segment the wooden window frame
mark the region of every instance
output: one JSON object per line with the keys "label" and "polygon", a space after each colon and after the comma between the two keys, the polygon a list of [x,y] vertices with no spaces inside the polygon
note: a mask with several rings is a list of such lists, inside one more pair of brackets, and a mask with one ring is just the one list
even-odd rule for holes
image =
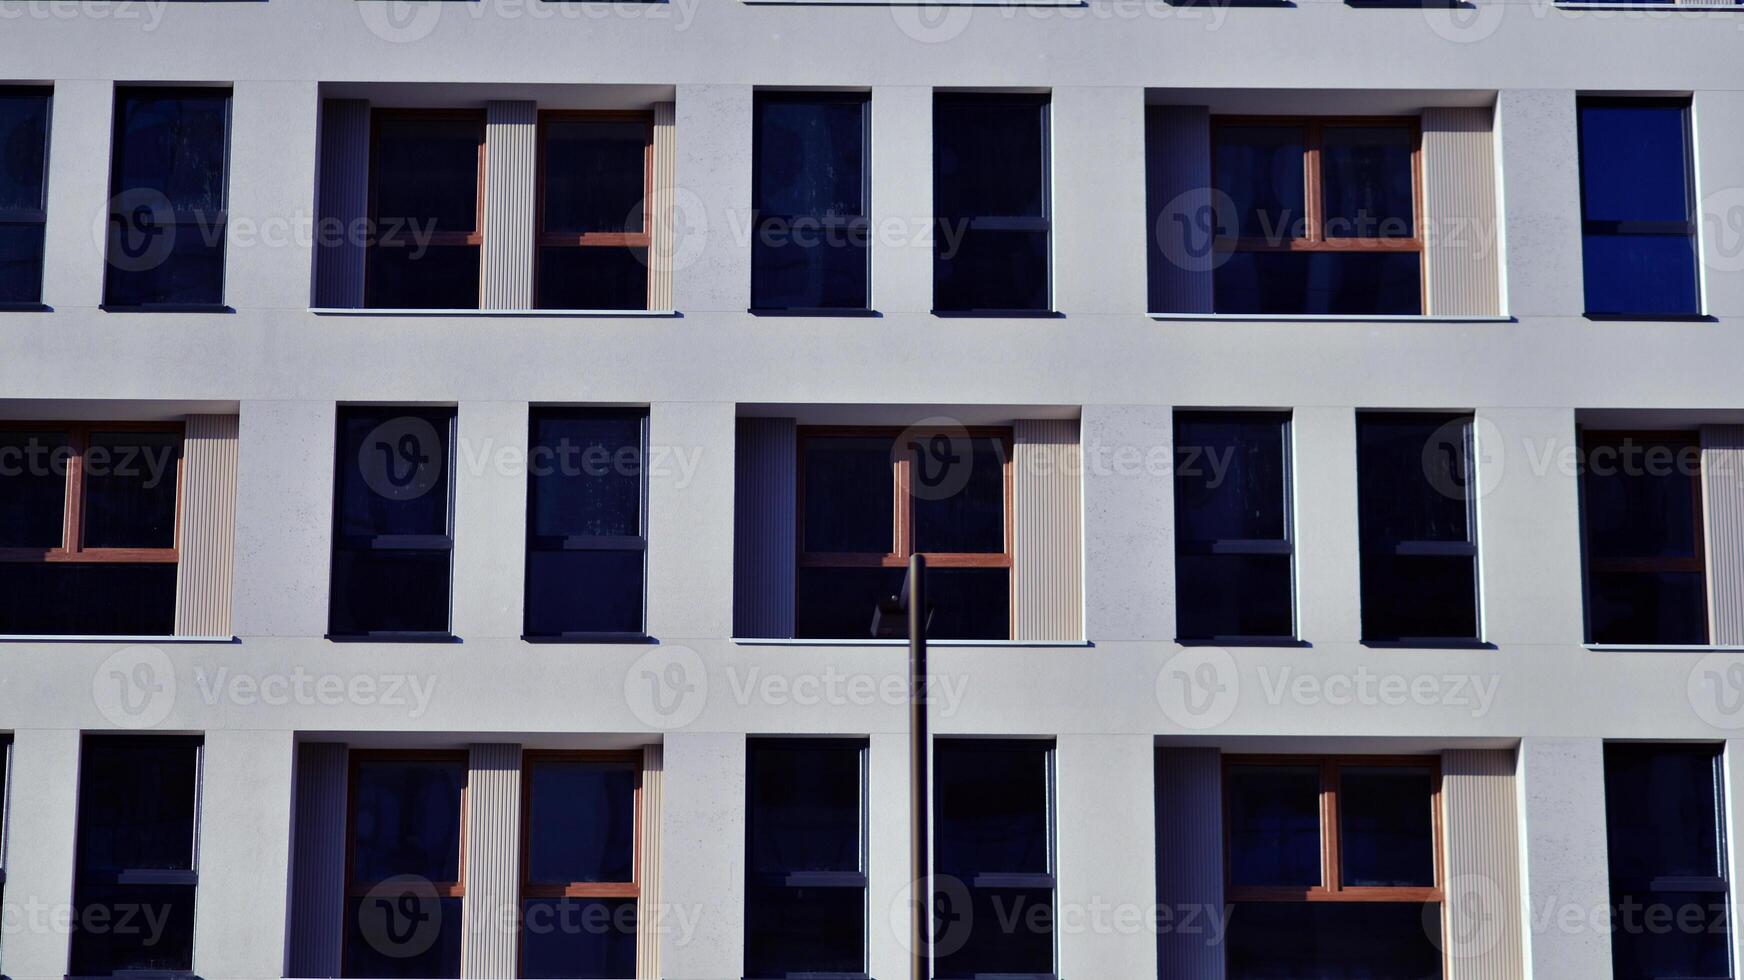
{"label": "wooden window frame", "polygon": [[[634,899],[639,901],[641,896],[641,860],[643,851],[644,787],[643,757],[641,752],[632,750],[621,751],[538,750],[522,752],[519,899]],[[532,768],[540,762],[588,763],[627,768],[634,773],[631,879],[626,882],[538,882],[531,879]]]}
{"label": "wooden window frame", "polygon": [[[1704,634],[1709,633],[1711,614],[1706,549],[1706,534],[1700,429],[1659,429],[1583,428],[1578,435],[1583,465],[1590,465],[1590,440],[1601,438],[1608,442],[1629,440],[1659,445],[1672,438],[1694,448],[1694,470],[1691,474],[1693,557],[1594,558],[1591,542],[1589,505],[1585,492],[1585,473],[1581,480],[1581,534],[1585,566],[1582,578],[1588,579],[1595,574],[1627,574],[1698,573],[1702,580],[1703,615],[1701,624]],[[1593,636],[1592,606],[1589,595],[1586,605],[1586,628],[1589,639]]]}
{"label": "wooden window frame", "polygon": [[[484,239],[487,153],[487,124],[485,111],[478,109],[432,109],[376,108],[370,111],[369,153],[367,191],[368,236],[366,252],[381,247],[385,239],[400,244],[409,231],[402,229],[392,236],[384,236],[378,208],[381,171],[378,151],[383,121],[418,120],[475,120],[478,127],[478,149],[473,228],[470,232],[437,231],[429,233],[429,240],[423,244],[428,247],[473,246],[480,248],[481,277]],[[369,267],[367,260],[364,264],[364,294],[367,304]]]}
{"label": "wooden window frame", "polygon": [[[64,495],[61,545],[56,548],[0,548],[0,563],[31,563],[174,564],[178,562],[183,520],[183,482],[185,462],[185,425],[181,422],[82,422],[44,421],[40,422],[8,422],[0,425],[0,432],[66,432],[72,453],[67,462],[66,485]],[[172,546],[167,548],[86,548],[83,544],[86,488],[84,475],[92,434],[101,432],[173,433],[183,439],[183,454],[178,454],[174,476],[176,483],[176,510]]]}
{"label": "wooden window frame", "polygon": [[[654,119],[652,112],[637,111],[566,110],[542,110],[537,113],[535,163],[535,251],[547,247],[576,247],[643,248],[652,251],[655,216],[653,207],[655,158]],[[643,219],[641,232],[554,232],[546,229],[545,195],[546,191],[547,135],[551,123],[572,122],[641,122],[645,129],[643,161]],[[535,256],[533,272],[533,295],[536,306],[538,294],[538,263]],[[655,283],[650,275],[650,296],[645,298],[644,309],[651,308],[651,293]]]}
{"label": "wooden window frame", "polygon": [[[1442,807],[1442,770],[1439,756],[1286,755],[1223,755],[1222,764],[1223,879],[1227,902],[1348,902],[1445,903],[1444,833]],[[1429,887],[1344,886],[1342,882],[1341,849],[1342,828],[1339,819],[1340,772],[1345,768],[1429,768],[1431,783],[1430,803],[1434,885]],[[1229,770],[1245,766],[1319,767],[1321,883],[1315,886],[1235,886],[1231,875],[1232,822]]]}
{"label": "wooden window frame", "polygon": [[[53,90],[47,87],[19,85],[0,85],[0,98],[40,98],[44,101],[50,124],[45,127],[42,148],[43,180],[38,192],[37,206],[32,208],[0,209],[0,226],[33,226],[43,228],[46,235],[46,204],[50,157],[50,142],[52,138]],[[0,303],[0,310],[35,310],[44,308],[41,302],[42,274],[39,270],[37,282],[37,299],[33,301],[7,302]],[[42,249],[42,260],[46,263],[47,242],[45,237]]]}

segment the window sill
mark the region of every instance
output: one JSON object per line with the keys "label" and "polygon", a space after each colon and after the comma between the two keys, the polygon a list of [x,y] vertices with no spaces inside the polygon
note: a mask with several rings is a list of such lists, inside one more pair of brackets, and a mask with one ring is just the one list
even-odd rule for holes
{"label": "window sill", "polygon": [[597,318],[629,317],[638,318],[674,318],[682,315],[673,310],[597,310],[549,309],[503,310],[460,308],[361,308],[309,307],[308,312],[320,316],[432,317]]}
{"label": "window sill", "polygon": [[645,633],[573,633],[569,634],[547,635],[522,634],[521,641],[531,644],[650,644],[657,642],[655,638]]}
{"label": "window sill", "polygon": [[324,638],[330,642],[339,643],[458,643],[462,642],[458,636],[444,632],[401,632],[384,631],[366,634],[325,634]]}
{"label": "window sill", "polygon": [[[907,648],[907,639],[872,639],[756,638],[733,637],[730,642],[743,646],[761,645],[774,646],[876,647]],[[1068,641],[976,640],[951,639],[928,639],[927,647],[1038,648],[1089,648],[1095,645],[1088,640]]]}
{"label": "window sill", "polygon": [[[1704,314],[1622,314],[1589,312],[1582,315],[1585,319],[1595,322],[1691,323],[1718,323],[1718,317]],[[1680,6],[1674,9],[1685,10],[1696,8]]]}
{"label": "window sill", "polygon": [[1231,636],[1227,637],[1197,638],[1185,638],[1177,637],[1174,642],[1182,647],[1239,647],[1302,648],[1312,647],[1308,641],[1293,637],[1252,637]]}
{"label": "window sill", "polygon": [[241,642],[237,636],[134,635],[72,634],[2,634],[0,638],[0,643],[127,643],[150,644],[228,644]]}
{"label": "window sill", "polygon": [[1581,2],[1581,0],[1557,0],[1552,5],[1558,10],[1603,10],[1607,11],[1628,10],[1652,10],[1661,9],[1676,12],[1744,12],[1744,5],[1719,3],[1697,4],[1602,2]]}
{"label": "window sill", "polygon": [[224,304],[172,304],[126,305],[100,304],[98,308],[106,313],[144,313],[234,314],[236,309]]}
{"label": "window sill", "polygon": [[1403,650],[1417,649],[1428,650],[1458,650],[1493,651],[1499,649],[1495,644],[1484,640],[1442,639],[1425,638],[1425,639],[1391,640],[1361,640],[1361,645],[1374,649]]}
{"label": "window sill", "polygon": [[38,302],[36,303],[0,303],[0,312],[37,313],[52,312],[52,308],[45,304]]}
{"label": "window sill", "polygon": [[1157,321],[1237,321],[1260,322],[1402,323],[1516,323],[1515,317],[1504,315],[1362,315],[1191,313],[1150,312],[1146,316]]}
{"label": "window sill", "polygon": [[878,318],[882,316],[880,312],[870,309],[836,309],[832,308],[802,309],[767,309],[751,308],[747,311],[751,316],[778,318],[806,317],[829,318]]}
{"label": "window sill", "polygon": [[1674,644],[1622,644],[1586,643],[1586,649],[1595,652],[1654,652],[1677,653],[1744,653],[1744,645]]}
{"label": "window sill", "polygon": [[955,319],[964,318],[1012,319],[1065,319],[1065,314],[1058,311],[1016,310],[946,310],[934,309],[930,311],[934,317]]}

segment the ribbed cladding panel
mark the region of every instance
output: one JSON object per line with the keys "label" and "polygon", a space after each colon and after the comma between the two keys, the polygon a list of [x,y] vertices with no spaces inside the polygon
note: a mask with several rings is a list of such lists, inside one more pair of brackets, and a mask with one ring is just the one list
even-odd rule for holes
{"label": "ribbed cladding panel", "polygon": [[344,916],[348,751],[345,744],[307,742],[298,747],[296,776],[292,866],[292,901],[287,969],[289,976],[301,978],[335,978],[341,975]]}
{"label": "ribbed cladding panel", "polygon": [[1744,425],[1703,426],[1701,467],[1703,480],[1710,619],[1710,642],[1720,645],[1744,645]]}
{"label": "ribbed cladding panel", "polygon": [[638,875],[640,894],[638,905],[637,932],[637,980],[660,980],[660,935],[661,907],[660,868],[663,765],[663,746],[651,745],[644,748],[642,782],[641,845]]}
{"label": "ribbed cladding panel", "polygon": [[[1210,922],[1209,916],[1224,914],[1223,830],[1220,750],[1213,748],[1160,748],[1156,754],[1156,812],[1158,904],[1175,922]],[[1221,930],[1183,928],[1159,931],[1158,944],[1160,980],[1223,980],[1225,973]]]}
{"label": "ribbed cladding panel", "polygon": [[1149,311],[1163,313],[1211,313],[1214,309],[1212,268],[1214,264],[1210,124],[1209,108],[1202,106],[1158,106],[1150,108],[1146,121],[1148,248]]}
{"label": "ribbed cladding panel", "polygon": [[521,803],[521,746],[513,743],[478,743],[470,746],[467,791],[465,924],[461,977],[503,980],[517,976],[517,917],[507,913],[518,908],[520,863]]}
{"label": "ribbed cladding panel", "polygon": [[1445,847],[1445,948],[1448,980],[1518,980],[1526,974],[1522,922],[1515,752],[1511,750],[1448,750],[1442,754],[1442,799]]}
{"label": "ribbed cladding panel", "polygon": [[795,613],[797,439],[795,420],[782,418],[747,418],[737,420],[734,566],[734,634],[743,638],[785,638],[793,636]]}
{"label": "ribbed cladding panel", "polygon": [[176,636],[230,636],[234,563],[239,419],[234,415],[190,415],[185,422],[181,484],[180,558],[177,570]]}
{"label": "ribbed cladding panel", "polygon": [[675,103],[654,104],[653,186],[651,241],[649,253],[649,309],[660,311],[673,309],[673,276],[672,259],[675,242],[674,189],[676,145],[675,120]]}
{"label": "ribbed cladding panel", "polygon": [[1079,423],[1075,420],[1021,420],[1014,423],[1014,564],[1012,585],[1013,639],[1032,641],[1074,641],[1083,639],[1083,558],[1082,473]]}
{"label": "ribbed cladding panel", "polygon": [[1494,149],[1493,110],[1489,107],[1424,109],[1422,121],[1425,259],[1428,294],[1426,314],[1442,316],[1500,315],[1499,217]]}
{"label": "ribbed cladding panel", "polygon": [[316,237],[314,306],[332,308],[359,308],[363,306],[365,249],[357,232],[367,215],[370,129],[370,105],[363,99],[327,99],[322,104],[318,178],[319,226],[321,234]]}
{"label": "ribbed cladding panel", "polygon": [[484,309],[511,310],[532,309],[534,296],[534,254],[537,133],[537,107],[534,102],[493,100],[486,103],[485,193],[481,304]]}

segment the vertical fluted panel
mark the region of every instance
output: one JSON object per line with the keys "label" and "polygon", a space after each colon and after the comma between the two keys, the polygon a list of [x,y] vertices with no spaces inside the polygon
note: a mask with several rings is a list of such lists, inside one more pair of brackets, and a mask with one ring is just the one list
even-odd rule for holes
{"label": "vertical fluted panel", "polygon": [[1021,420],[1014,423],[1014,562],[1011,591],[1014,640],[1074,641],[1083,639],[1083,541],[1082,458],[1077,420]]}
{"label": "vertical fluted panel", "polygon": [[465,923],[461,977],[506,980],[517,975],[517,915],[519,896],[521,814],[521,746],[510,743],[478,743],[470,746],[467,790]]}
{"label": "vertical fluted panel", "polygon": [[675,103],[658,103],[654,105],[652,200],[653,223],[649,256],[649,309],[665,311],[674,308],[672,258],[675,245],[675,191],[674,187],[676,146],[675,137]]}
{"label": "vertical fluted panel", "polygon": [[768,418],[738,419],[736,458],[734,567],[734,635],[746,638],[783,638],[793,636],[795,612],[797,449],[796,425],[794,419]]}
{"label": "vertical fluted panel", "polygon": [[1448,980],[1517,980],[1526,974],[1521,924],[1521,891],[1515,753],[1511,750],[1447,750],[1442,757],[1442,801],[1445,854],[1445,945]]}
{"label": "vertical fluted panel", "polygon": [[1214,265],[1210,128],[1209,108],[1202,106],[1159,106],[1149,109],[1146,126],[1149,303],[1151,313],[1213,313],[1212,269]]}
{"label": "vertical fluted panel", "polygon": [[537,107],[534,102],[493,100],[486,105],[486,143],[483,265],[480,302],[484,309],[521,310],[533,308],[537,124]]}
{"label": "vertical fluted panel", "polygon": [[1710,642],[1725,645],[1744,645],[1744,425],[1703,426],[1701,468],[1703,473],[1710,618]]}
{"label": "vertical fluted panel", "polygon": [[1422,115],[1425,259],[1428,299],[1425,313],[1443,316],[1500,314],[1501,272],[1499,257],[1499,217],[1493,131],[1493,110],[1488,107],[1469,108],[1427,108]]}
{"label": "vertical fluted panel", "polygon": [[322,103],[318,180],[319,219],[315,241],[315,307],[358,308],[363,305],[365,255],[362,222],[367,218],[370,139],[370,107],[368,101],[355,99],[327,99]]}
{"label": "vertical fluted panel", "polygon": [[659,932],[661,900],[660,879],[661,824],[663,777],[663,746],[651,745],[644,748],[640,825],[641,847],[637,874],[640,892],[638,908],[637,967],[637,980],[660,980]]}
{"label": "vertical fluted panel", "polygon": [[348,751],[343,743],[301,743],[297,752],[292,867],[292,900],[287,975],[300,978],[333,978],[341,975],[344,916]]}
{"label": "vertical fluted panel", "polygon": [[[1211,917],[1224,915],[1223,831],[1220,751],[1214,748],[1162,748],[1157,751],[1155,775],[1158,903],[1161,912],[1177,922],[1209,922]],[[1224,962],[1221,930],[1180,928],[1161,931],[1158,940],[1159,980],[1224,980]]]}
{"label": "vertical fluted panel", "polygon": [[238,417],[234,415],[193,415],[186,417],[181,478],[181,521],[177,583],[176,635],[230,637],[235,540],[238,445]]}

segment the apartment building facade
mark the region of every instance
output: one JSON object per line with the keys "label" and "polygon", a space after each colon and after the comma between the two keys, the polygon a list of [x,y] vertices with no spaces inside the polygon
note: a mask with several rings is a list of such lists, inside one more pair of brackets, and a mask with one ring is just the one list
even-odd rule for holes
{"label": "apartment building facade", "polygon": [[[1744,245],[1744,6],[1562,3],[1174,5],[1146,0],[955,4],[317,0],[0,3],[0,732],[5,734],[0,975],[19,980],[86,976],[761,979],[909,976],[911,917],[930,907],[935,978],[1736,977],[1744,707]],[[910,785],[906,643],[875,613],[917,553],[931,566],[931,785]],[[913,881],[907,824],[913,792],[931,801],[931,880]]]}

